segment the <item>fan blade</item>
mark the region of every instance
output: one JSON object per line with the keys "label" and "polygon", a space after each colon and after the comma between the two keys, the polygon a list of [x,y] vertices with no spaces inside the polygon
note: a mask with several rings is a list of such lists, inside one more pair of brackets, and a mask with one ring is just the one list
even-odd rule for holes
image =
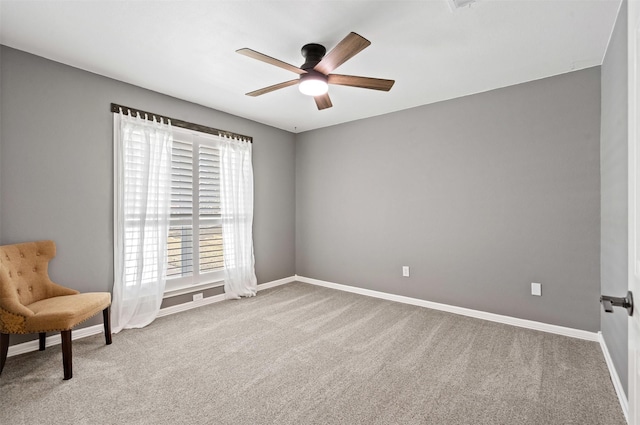
{"label": "fan blade", "polygon": [[337,74],[330,74],[328,77],[328,84],[349,86],[370,89],[384,91],[389,91],[396,81],[392,80],[383,79]]}
{"label": "fan blade", "polygon": [[301,75],[308,73],[306,71],[287,63],[271,57],[247,48],[243,48],[236,51],[238,53],[251,58],[256,59],[275,66],[282,68]]}
{"label": "fan blade", "polygon": [[257,90],[245,94],[248,96],[256,97],[276,90],[294,85],[300,81],[297,79],[292,80],[277,84],[270,86]]}
{"label": "fan blade", "polygon": [[371,42],[359,35],[353,32],[351,32],[330,51],[314,68],[315,70],[327,75],[342,64],[371,44]]}
{"label": "fan blade", "polygon": [[332,107],[332,103],[328,94],[327,92],[326,94],[314,97],[318,110],[321,110]]}

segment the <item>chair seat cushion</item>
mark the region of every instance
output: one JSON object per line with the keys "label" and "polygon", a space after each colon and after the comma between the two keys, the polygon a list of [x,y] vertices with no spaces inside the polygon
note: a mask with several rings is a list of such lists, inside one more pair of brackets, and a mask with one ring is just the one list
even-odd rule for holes
{"label": "chair seat cushion", "polygon": [[25,331],[34,333],[67,330],[71,329],[78,324],[92,317],[109,306],[111,302],[111,294],[106,292],[98,293],[84,293],[72,295],[60,296],[44,299],[25,306],[35,314],[27,318],[25,322]]}

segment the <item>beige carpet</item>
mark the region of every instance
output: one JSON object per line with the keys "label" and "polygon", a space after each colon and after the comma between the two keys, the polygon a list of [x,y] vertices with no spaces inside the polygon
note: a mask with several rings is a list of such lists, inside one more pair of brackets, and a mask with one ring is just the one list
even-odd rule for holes
{"label": "beige carpet", "polygon": [[105,346],[102,335],[74,341],[74,379],[63,382],[60,347],[9,358],[0,380],[0,424],[398,424],[592,424],[621,425],[625,424],[600,348],[596,343],[518,328],[299,283],[293,283],[260,292],[256,298],[224,302],[161,318],[143,330],[128,330],[114,336],[113,346]]}

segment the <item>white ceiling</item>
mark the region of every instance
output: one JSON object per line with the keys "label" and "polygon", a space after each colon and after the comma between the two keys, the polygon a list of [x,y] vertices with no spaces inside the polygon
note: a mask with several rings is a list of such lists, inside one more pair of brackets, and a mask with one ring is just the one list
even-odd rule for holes
{"label": "white ceiling", "polygon": [[[601,64],[621,0],[480,0],[469,7],[452,11],[449,0],[392,1],[141,1],[0,0],[0,43],[66,64],[293,132],[299,132],[364,118],[564,73]],[[299,52],[302,45],[312,42],[323,44],[329,50],[352,30],[373,42],[370,46],[337,69],[336,73],[395,79],[396,83],[389,93],[331,85],[330,94],[334,107],[318,112],[312,98],[303,95],[293,86],[255,98],[244,96],[246,92],[295,78],[297,74],[236,54],[237,49],[247,47],[297,66],[305,62]]]}

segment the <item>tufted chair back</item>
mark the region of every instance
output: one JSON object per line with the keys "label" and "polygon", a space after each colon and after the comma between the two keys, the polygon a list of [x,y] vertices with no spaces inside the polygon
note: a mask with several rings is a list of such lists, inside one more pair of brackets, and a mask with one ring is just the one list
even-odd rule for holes
{"label": "tufted chair back", "polygon": [[[26,317],[35,315],[27,306],[41,300],[58,296],[77,294],[77,291],[57,285],[50,280],[48,273],[48,262],[57,254],[54,241],[39,241],[34,242],[0,246],[0,332],[9,325],[7,321],[16,322],[8,316],[18,315]],[[13,324],[11,332],[19,331]]]}
{"label": "tufted chair back", "polygon": [[55,245],[51,240],[42,242],[28,243],[16,245],[0,246],[0,298],[16,298],[20,304],[27,305],[47,297],[47,287],[50,282],[48,275],[48,263],[55,255]]}

